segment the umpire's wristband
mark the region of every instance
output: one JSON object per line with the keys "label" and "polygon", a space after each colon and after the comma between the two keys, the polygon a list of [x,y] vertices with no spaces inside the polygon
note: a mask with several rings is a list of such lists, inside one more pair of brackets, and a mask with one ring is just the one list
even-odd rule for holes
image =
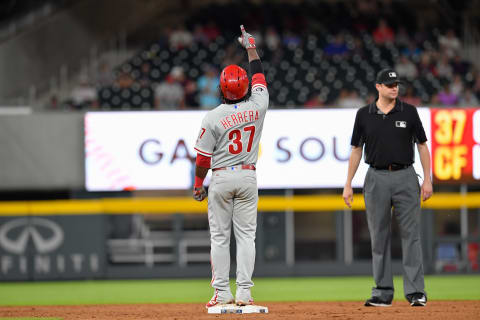
{"label": "umpire's wristband", "polygon": [[249,65],[250,65],[250,71],[252,75],[259,73],[263,74],[264,72],[262,64],[260,59],[254,59],[256,60],[252,60]]}

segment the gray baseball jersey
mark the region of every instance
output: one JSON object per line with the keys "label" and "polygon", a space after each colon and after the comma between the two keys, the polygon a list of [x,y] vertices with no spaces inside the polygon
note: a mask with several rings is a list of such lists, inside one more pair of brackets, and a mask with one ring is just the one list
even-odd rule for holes
{"label": "gray baseball jersey", "polygon": [[211,241],[212,287],[216,289],[212,300],[226,302],[233,299],[229,283],[230,257],[230,240],[232,225],[234,229],[237,244],[236,301],[252,301],[250,289],[253,285],[252,278],[255,260],[255,243],[257,220],[258,189],[255,170],[244,170],[238,165],[256,164],[258,157],[258,150],[265,116],[269,101],[269,95],[263,74],[255,74],[252,79],[252,94],[248,100],[237,104],[223,104],[208,112],[203,120],[196,144],[195,149],[199,154],[212,158],[211,168],[232,167],[227,170],[217,170],[213,172],[208,194],[208,213]]}
{"label": "gray baseball jersey", "polygon": [[246,101],[235,104],[222,104],[207,113],[202,122],[202,125],[196,143],[195,150],[202,155],[212,158],[211,168],[217,168],[242,164],[254,164],[257,162],[259,145],[265,116],[269,101],[269,97],[267,88],[264,82],[257,82],[253,81],[251,97]]}

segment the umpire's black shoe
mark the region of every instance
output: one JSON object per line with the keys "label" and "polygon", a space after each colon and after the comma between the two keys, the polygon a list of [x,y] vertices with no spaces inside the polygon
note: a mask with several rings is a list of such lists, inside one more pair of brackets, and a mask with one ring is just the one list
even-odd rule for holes
{"label": "umpire's black shoe", "polygon": [[425,306],[427,303],[427,297],[422,293],[415,293],[407,295],[407,299],[410,303],[411,306]]}
{"label": "umpire's black shoe", "polygon": [[378,297],[373,297],[365,301],[365,306],[383,307],[387,307],[391,306],[392,302],[390,299],[390,301],[386,301],[382,300]]}

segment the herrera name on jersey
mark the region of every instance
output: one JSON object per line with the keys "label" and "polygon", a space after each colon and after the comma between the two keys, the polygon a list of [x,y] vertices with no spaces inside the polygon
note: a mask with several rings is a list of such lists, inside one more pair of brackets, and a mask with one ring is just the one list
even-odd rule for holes
{"label": "herrera name on jersey", "polygon": [[220,120],[221,124],[225,130],[226,129],[230,128],[233,126],[243,123],[247,123],[255,121],[259,119],[259,112],[255,110],[246,110],[242,112],[233,113],[235,114],[228,115],[224,118]]}

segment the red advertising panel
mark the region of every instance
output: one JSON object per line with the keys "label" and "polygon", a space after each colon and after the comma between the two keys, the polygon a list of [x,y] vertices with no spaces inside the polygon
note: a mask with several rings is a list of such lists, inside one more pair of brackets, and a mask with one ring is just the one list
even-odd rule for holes
{"label": "red advertising panel", "polygon": [[456,183],[480,181],[477,175],[480,159],[477,151],[480,146],[479,136],[480,128],[480,109],[470,109],[447,108],[443,109],[431,109],[432,149],[432,169],[435,182],[443,182]]}

